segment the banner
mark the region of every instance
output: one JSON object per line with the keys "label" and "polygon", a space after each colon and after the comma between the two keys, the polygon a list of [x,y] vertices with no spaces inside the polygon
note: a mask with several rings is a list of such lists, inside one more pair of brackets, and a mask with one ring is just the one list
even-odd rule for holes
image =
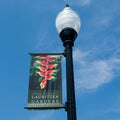
{"label": "banner", "polygon": [[29,81],[28,101],[28,105],[27,108],[34,109],[53,109],[60,108],[63,106],[62,103],[62,88],[61,71],[61,58],[62,56],[58,54],[30,54],[31,56],[30,72]]}

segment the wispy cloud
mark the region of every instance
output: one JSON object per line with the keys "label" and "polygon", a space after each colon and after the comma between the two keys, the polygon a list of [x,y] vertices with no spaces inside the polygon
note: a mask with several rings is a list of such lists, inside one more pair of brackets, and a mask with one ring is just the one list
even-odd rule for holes
{"label": "wispy cloud", "polygon": [[79,0],[81,4],[82,5],[86,5],[90,4],[92,0]]}
{"label": "wispy cloud", "polygon": [[85,64],[85,60],[83,59],[87,58],[85,57],[89,55],[89,52],[84,52],[84,53],[81,51],[77,49],[74,51],[73,57],[76,62],[80,64]]}
{"label": "wispy cloud", "polygon": [[[119,114],[120,112],[120,103],[119,105],[120,97],[119,93],[120,95],[119,90],[117,94],[115,93],[117,95],[114,95],[114,99],[112,99],[112,104],[103,109],[99,109],[98,112],[102,114],[117,114],[115,113]],[[112,119],[111,118],[111,120],[112,120]],[[115,120],[116,120],[116,119],[115,118]]]}
{"label": "wispy cloud", "polygon": [[90,4],[93,0],[74,0],[68,1],[70,0],[65,0],[63,1],[68,2],[72,4],[72,5],[76,5],[85,6]]}
{"label": "wispy cloud", "polygon": [[114,108],[110,108],[101,112],[105,113],[120,113],[120,108],[118,107]]}
{"label": "wispy cloud", "polygon": [[111,16],[103,15],[101,16],[96,16],[93,21],[95,22],[93,22],[95,26],[99,27],[97,26],[101,27],[99,26],[104,27],[105,26],[106,28],[109,24],[110,25],[112,18]]}
{"label": "wispy cloud", "polygon": [[[116,18],[119,18],[119,14],[118,12],[120,8],[118,4],[119,3],[114,2],[111,5],[107,0],[105,4],[102,3],[100,4],[94,1],[94,5],[92,9],[92,14],[86,18],[87,23],[83,21],[83,26],[86,31],[86,32],[81,35],[85,41],[86,42],[82,41],[86,44],[86,51],[84,52],[83,52],[78,49],[74,51],[74,59],[76,63],[75,66],[75,74],[76,86],[77,90],[82,89],[92,90],[97,88],[113,80],[116,76],[120,75],[119,71],[120,71],[120,45],[119,28],[117,23]],[[89,4],[93,1],[86,2],[88,4]],[[87,49],[91,49],[89,50],[87,51]]]}
{"label": "wispy cloud", "polygon": [[106,61],[102,61],[103,60],[99,61],[96,61],[89,63],[82,68],[80,68],[82,69],[78,72],[80,76],[79,80],[78,77],[76,83],[78,84],[79,82],[79,86],[77,86],[78,90],[79,88],[88,89],[93,89],[97,88],[101,85],[106,83],[110,81],[113,77],[112,69],[111,69]]}
{"label": "wispy cloud", "polygon": [[29,120],[45,120],[52,119],[52,118],[54,115],[54,111],[48,111],[50,112],[46,111],[45,112],[41,114],[39,113],[40,114],[35,114],[32,116],[31,116]]}
{"label": "wispy cloud", "polygon": [[[88,56],[90,52],[87,52],[87,54],[78,50],[77,49],[77,53],[75,50],[75,54],[78,53],[78,55],[74,55],[74,60],[75,60],[77,65],[75,66],[79,66],[75,71],[76,79],[75,77],[76,81],[76,87],[78,90],[81,89],[85,89],[89,90],[96,89],[100,86],[110,82],[116,75],[120,75],[116,72],[120,70],[120,68],[118,67],[120,64],[120,59],[118,58],[113,58],[115,57],[105,60],[107,59],[98,59],[90,61],[87,57]],[[81,64],[81,63],[85,63],[86,64]]]}

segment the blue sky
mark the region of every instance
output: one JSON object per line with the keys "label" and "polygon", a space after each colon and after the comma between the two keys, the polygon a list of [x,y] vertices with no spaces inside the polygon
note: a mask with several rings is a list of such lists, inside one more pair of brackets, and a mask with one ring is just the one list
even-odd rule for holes
{"label": "blue sky", "polygon": [[[76,0],[47,0],[49,1],[41,0],[0,0],[0,56],[1,54],[0,65],[1,68],[0,73],[1,82],[0,87],[0,120],[7,120],[9,119],[14,120],[46,120],[50,119],[55,120],[67,120],[66,112],[63,110],[29,111],[25,110],[24,108],[27,104],[28,87],[29,77],[30,58],[28,54],[30,52],[63,52],[64,48],[56,30],[55,25],[55,20],[57,15],[65,6],[67,2],[70,4],[71,8],[75,10],[80,16],[81,20],[81,29],[75,42],[74,49],[73,48],[74,68],[75,75],[76,95],[77,119],[80,120],[120,120],[120,33],[120,1],[118,0]],[[63,57],[63,99],[65,103],[65,61]]]}

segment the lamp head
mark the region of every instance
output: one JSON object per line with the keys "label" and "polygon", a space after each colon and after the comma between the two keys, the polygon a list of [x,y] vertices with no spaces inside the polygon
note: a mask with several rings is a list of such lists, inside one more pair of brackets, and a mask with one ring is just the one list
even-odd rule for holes
{"label": "lamp head", "polygon": [[76,38],[81,26],[80,18],[79,18],[78,14],[69,7],[69,5],[66,5],[66,6],[58,15],[56,19],[56,28],[60,36],[60,37],[62,40],[64,44],[69,41],[70,43],[70,40],[72,44],[73,43],[75,39]]}

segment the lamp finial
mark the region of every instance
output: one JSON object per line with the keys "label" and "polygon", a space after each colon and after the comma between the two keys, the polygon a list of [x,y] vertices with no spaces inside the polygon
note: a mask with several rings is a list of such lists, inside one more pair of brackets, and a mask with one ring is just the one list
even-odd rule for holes
{"label": "lamp finial", "polygon": [[69,7],[69,4],[66,4],[66,7]]}

